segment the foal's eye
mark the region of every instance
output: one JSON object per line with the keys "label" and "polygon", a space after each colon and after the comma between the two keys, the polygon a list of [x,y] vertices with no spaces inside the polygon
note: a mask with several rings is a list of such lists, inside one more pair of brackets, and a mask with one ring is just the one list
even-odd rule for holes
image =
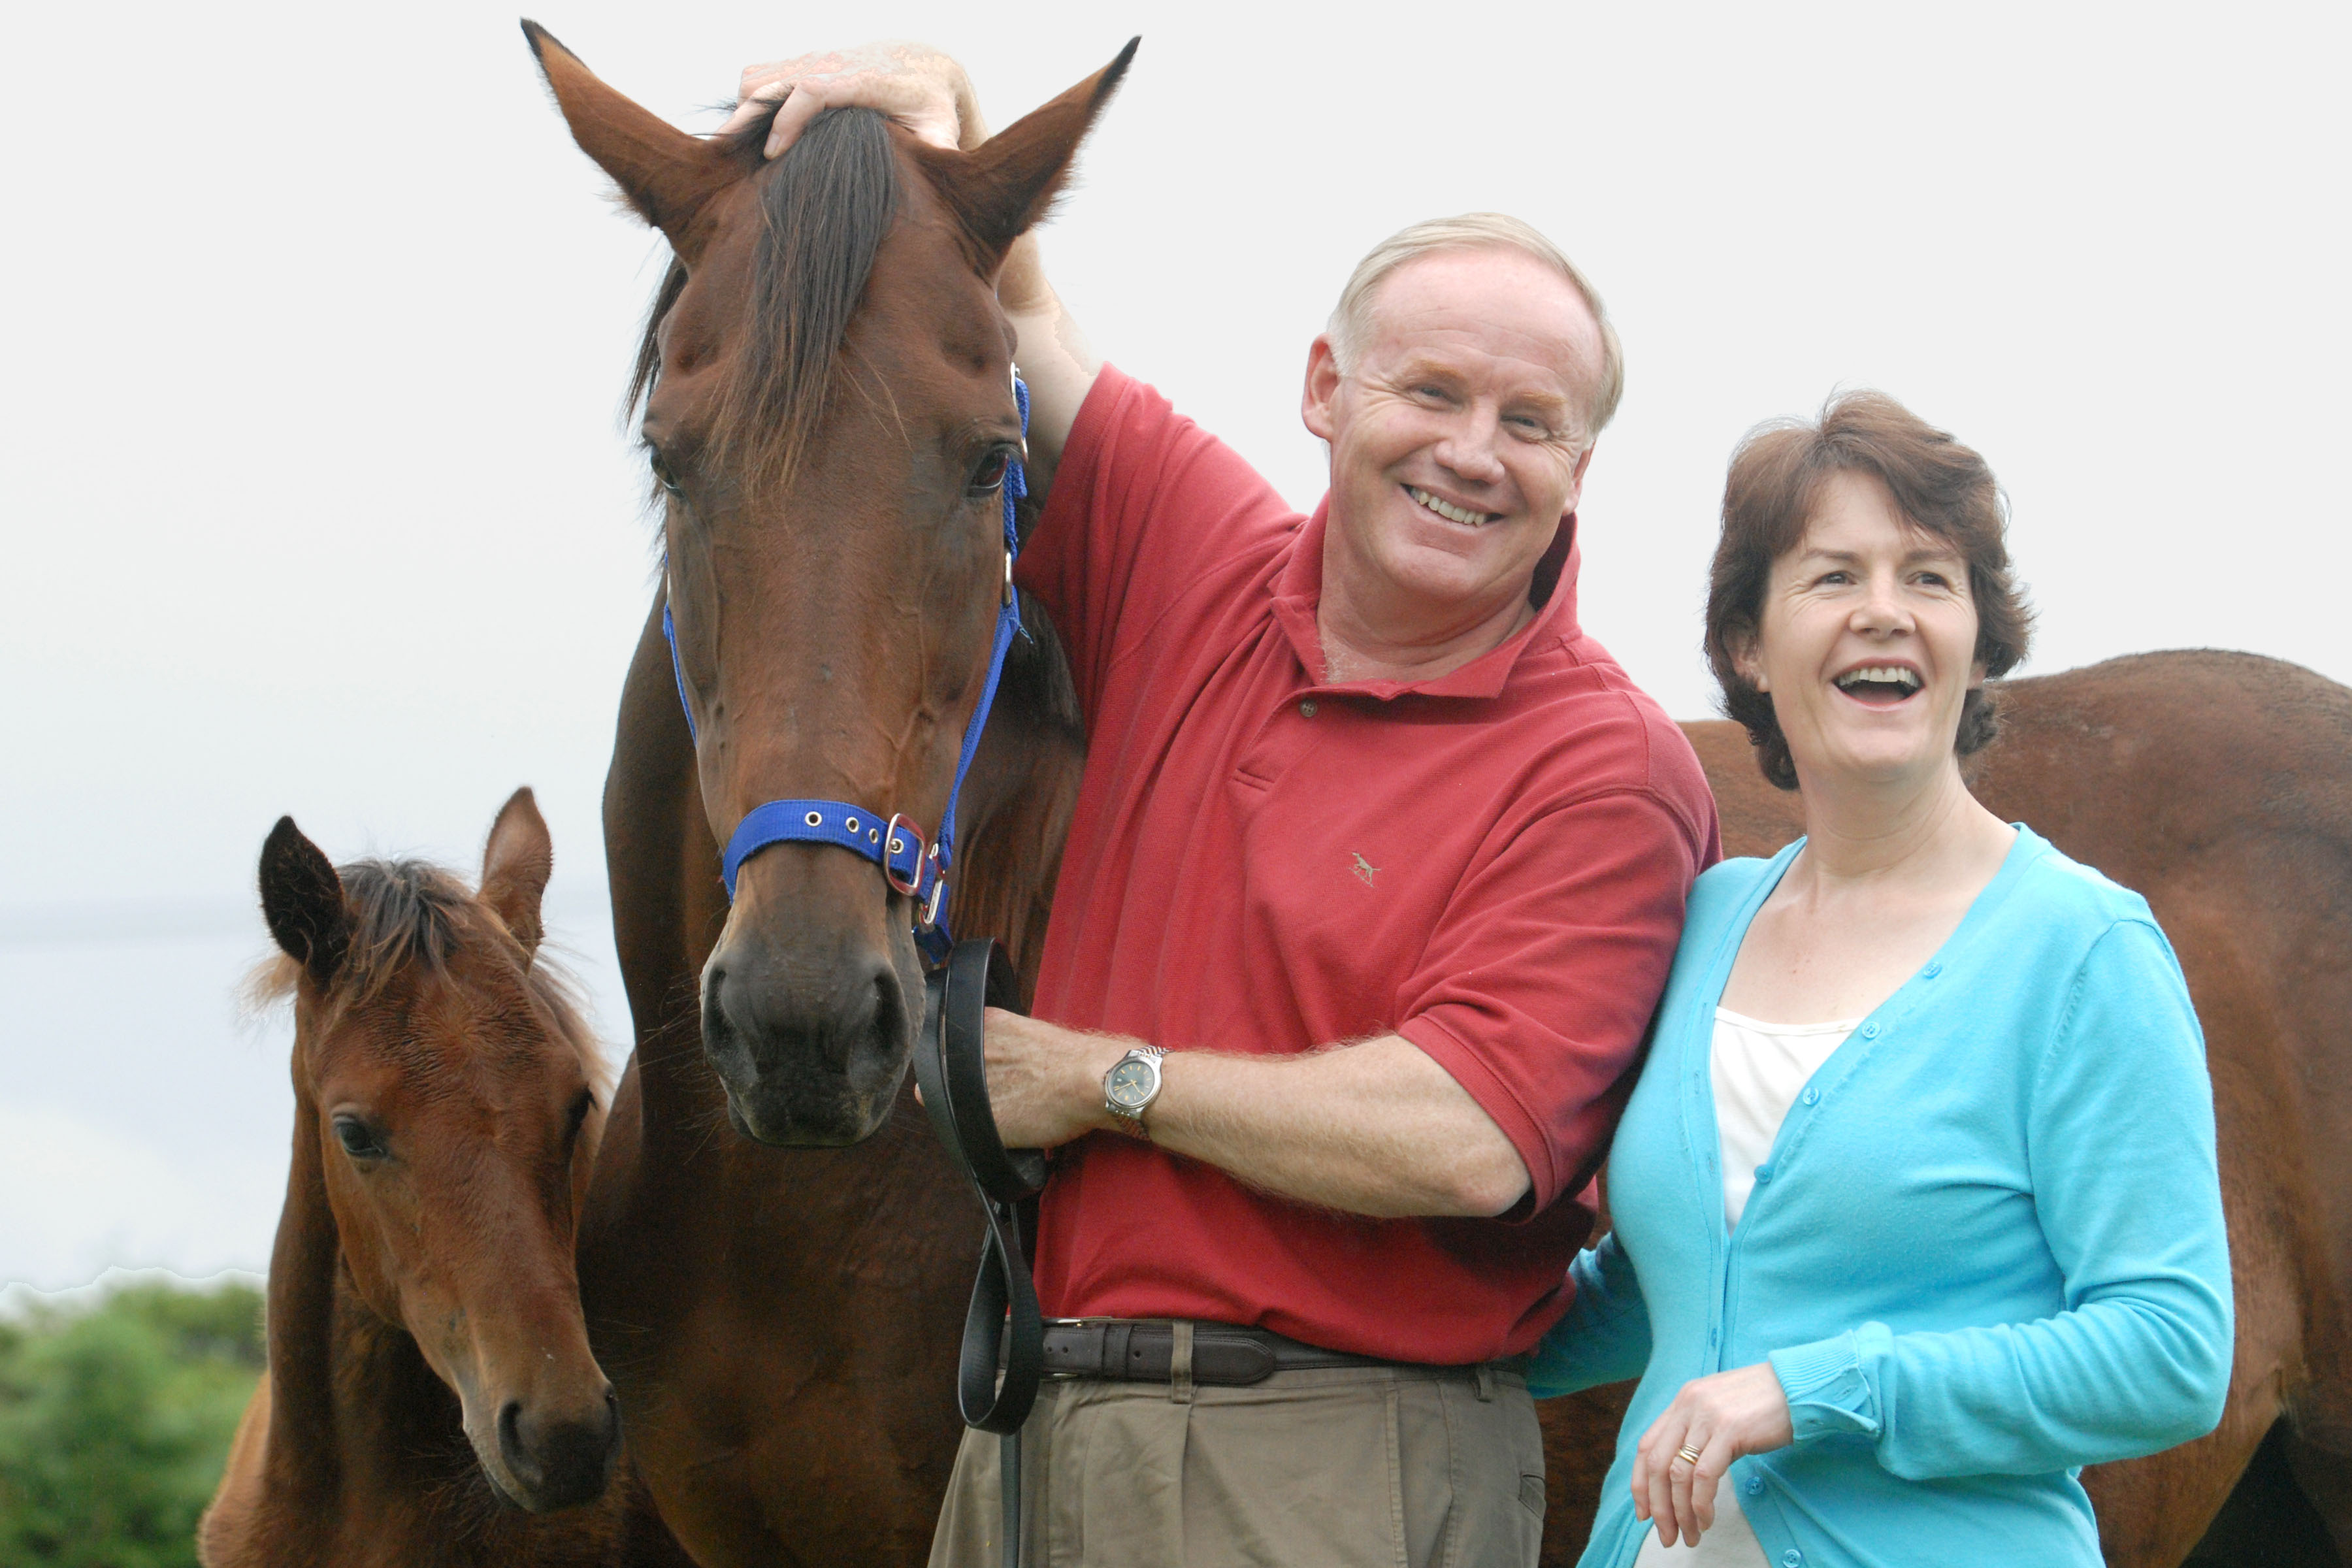
{"label": "foal's eye", "polygon": [[567,1149],[575,1143],[587,1118],[595,1106],[593,1091],[583,1089],[572,1103],[569,1110],[564,1140]]}
{"label": "foal's eye", "polygon": [[335,1118],[332,1125],[335,1135],[347,1154],[356,1160],[378,1160],[387,1157],[389,1152],[378,1132],[356,1116],[343,1115]]}
{"label": "foal's eye", "polygon": [[968,484],[968,496],[978,498],[997,490],[1003,482],[1009,466],[1011,454],[1007,448],[1000,447],[992,449],[981,459]]}

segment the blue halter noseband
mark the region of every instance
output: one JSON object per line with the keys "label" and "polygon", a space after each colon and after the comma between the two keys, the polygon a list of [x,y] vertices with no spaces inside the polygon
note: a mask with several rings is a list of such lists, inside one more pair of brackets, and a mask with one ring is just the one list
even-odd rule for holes
{"label": "blue halter noseband", "polygon": [[[965,731],[945,810],[937,837],[927,847],[920,829],[903,815],[877,813],[849,803],[820,799],[780,799],[757,805],[741,819],[725,848],[720,869],[731,901],[741,864],[765,847],[784,842],[823,843],[851,850],[878,866],[892,889],[915,901],[914,936],[919,949],[934,963],[944,962],[951,944],[946,920],[947,875],[953,863],[957,802],[992,708],[1013,638],[1024,631],[1012,573],[1020,550],[1015,502],[1027,493],[1023,466],[1016,458],[1008,462],[1002,486],[1005,572],[1003,595],[983,689]],[[667,563],[662,625],[691,739],[697,729],[686,689],[667,595]],[[1027,435],[1030,408],[1029,390],[1015,374],[1013,384],[1024,437]]]}

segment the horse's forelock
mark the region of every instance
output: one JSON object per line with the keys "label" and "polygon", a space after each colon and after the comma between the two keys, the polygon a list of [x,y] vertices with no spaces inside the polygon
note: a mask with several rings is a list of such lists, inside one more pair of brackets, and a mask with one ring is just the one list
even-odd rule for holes
{"label": "horse's forelock", "polygon": [[[755,242],[752,283],[713,420],[709,460],[753,490],[787,481],[804,459],[823,421],[835,362],[878,252],[897,216],[899,193],[898,162],[881,113],[866,109],[843,109],[820,114],[784,155],[758,173],[761,229]],[[659,381],[659,326],[686,288],[688,271],[673,258],[646,318],[625,405],[634,411]],[[737,133],[732,147],[755,160],[768,128],[763,120]]]}
{"label": "horse's forelock", "polygon": [[[398,975],[415,967],[430,975],[444,973],[460,943],[505,930],[458,878],[427,861],[360,861],[338,868],[352,925],[346,958],[330,983],[334,993],[364,1003],[376,997]],[[582,985],[542,945],[531,957],[526,978],[533,995],[553,1019],[559,1037],[575,1053],[602,1106],[609,1104],[613,1073],[587,1021]],[[306,972],[299,962],[278,953],[258,964],[245,982],[244,997],[257,1012],[291,997]]]}
{"label": "horse's forelock", "polygon": [[367,860],[338,868],[352,925],[346,958],[334,975],[333,987],[364,1001],[374,998],[396,976],[415,966],[432,975],[444,972],[462,936],[476,918],[472,893],[452,875],[426,862]]}

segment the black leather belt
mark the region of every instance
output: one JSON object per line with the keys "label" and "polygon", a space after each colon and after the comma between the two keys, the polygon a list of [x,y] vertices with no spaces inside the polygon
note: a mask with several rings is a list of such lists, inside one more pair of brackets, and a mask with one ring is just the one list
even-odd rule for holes
{"label": "black leather belt", "polygon": [[[1166,1384],[1174,1380],[1179,1325],[1165,1320],[1052,1320],[1043,1326],[1044,1369],[1047,1374]],[[1320,1349],[1264,1330],[1213,1323],[1195,1323],[1191,1326],[1190,1378],[1195,1384],[1244,1387],[1260,1383],[1278,1371],[1394,1365],[1387,1361]]]}

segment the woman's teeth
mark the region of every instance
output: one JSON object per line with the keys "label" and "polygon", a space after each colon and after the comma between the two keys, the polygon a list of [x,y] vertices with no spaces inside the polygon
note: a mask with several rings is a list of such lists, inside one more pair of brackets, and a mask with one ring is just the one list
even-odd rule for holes
{"label": "woman's teeth", "polygon": [[1841,690],[1858,697],[1901,700],[1918,689],[1921,683],[1919,676],[1912,670],[1900,666],[1863,667],[1848,671],[1834,679],[1833,682]]}
{"label": "woman's teeth", "polygon": [[1416,487],[1406,486],[1408,493],[1415,501],[1447,520],[1467,526],[1479,526],[1487,522],[1493,514],[1471,510],[1456,506]]}

